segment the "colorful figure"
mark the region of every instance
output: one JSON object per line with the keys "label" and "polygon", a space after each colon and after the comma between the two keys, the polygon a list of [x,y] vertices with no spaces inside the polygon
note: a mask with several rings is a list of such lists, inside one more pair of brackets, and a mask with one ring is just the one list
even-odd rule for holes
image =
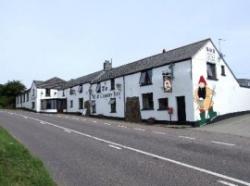
{"label": "colorful figure", "polygon": [[[197,90],[195,92],[195,100],[198,106],[198,108],[200,112],[200,125],[203,125],[212,120],[217,116],[217,113],[213,111],[213,97],[215,92],[207,86],[207,83],[204,77],[202,76],[200,76],[199,83],[198,81],[199,86]],[[208,113],[208,117],[206,117],[206,113]]]}

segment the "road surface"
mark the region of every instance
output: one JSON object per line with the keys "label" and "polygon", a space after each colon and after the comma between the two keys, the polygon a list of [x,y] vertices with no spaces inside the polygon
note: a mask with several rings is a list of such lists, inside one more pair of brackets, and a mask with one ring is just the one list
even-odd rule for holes
{"label": "road surface", "polygon": [[206,131],[201,131],[193,129],[171,129],[162,127],[131,124],[119,121],[89,118],[78,116],[55,114],[41,114],[23,111],[9,110],[0,110],[0,125],[7,129],[10,133],[26,146],[32,153],[41,158],[59,186],[71,186],[114,185],[145,186],[149,185],[170,186],[196,186],[216,185],[220,186],[227,185],[231,186],[240,185],[246,185],[250,186],[250,138],[228,134],[223,134]]}

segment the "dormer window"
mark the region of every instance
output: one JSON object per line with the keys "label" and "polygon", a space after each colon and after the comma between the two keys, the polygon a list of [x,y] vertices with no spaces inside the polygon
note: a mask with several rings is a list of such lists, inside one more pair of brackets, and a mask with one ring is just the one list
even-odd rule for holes
{"label": "dormer window", "polygon": [[111,90],[115,90],[115,79],[111,79]]}
{"label": "dormer window", "polygon": [[79,90],[78,88],[79,93],[82,93],[83,91],[83,85],[79,85]]}
{"label": "dormer window", "polygon": [[72,88],[70,88],[70,95],[74,95],[75,94],[75,90]]}
{"label": "dormer window", "polygon": [[96,92],[99,93],[101,92],[101,83],[97,83],[96,88]]}
{"label": "dormer window", "polygon": [[46,97],[50,97],[50,89],[46,89]]}
{"label": "dormer window", "polygon": [[141,72],[140,81],[140,86],[151,85],[152,83],[152,69],[144,71]]}

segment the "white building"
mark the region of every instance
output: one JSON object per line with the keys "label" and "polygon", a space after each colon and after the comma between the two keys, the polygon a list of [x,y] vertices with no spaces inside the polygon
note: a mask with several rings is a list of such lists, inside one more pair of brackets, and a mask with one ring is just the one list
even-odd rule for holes
{"label": "white building", "polygon": [[[178,122],[197,123],[204,124],[219,116],[242,112],[250,111],[250,87],[245,84],[239,83],[235,76],[213,43],[209,38],[201,41],[184,46],[155,55],[119,67],[113,68],[111,63],[107,61],[104,64],[103,70],[66,82],[55,95],[55,99],[67,100],[67,108],[59,111],[74,113],[82,113],[90,115],[111,117],[125,119],[130,121],[151,120],[155,120],[163,122]],[[36,97],[36,107],[35,111],[40,112],[52,111],[56,112],[59,110],[41,109],[40,102],[46,98]],[[17,97],[17,107],[33,108],[30,104],[25,105],[18,102],[23,95]],[[36,86],[33,82],[31,89],[26,92],[30,92]]]}
{"label": "white building", "polygon": [[33,81],[31,88],[25,91],[20,95],[16,97],[16,108],[22,108],[30,110],[37,112],[51,112],[49,113],[61,112],[66,111],[66,98],[62,96],[62,91],[59,91],[66,82],[63,80],[59,78],[55,77],[50,79],[46,81]]}

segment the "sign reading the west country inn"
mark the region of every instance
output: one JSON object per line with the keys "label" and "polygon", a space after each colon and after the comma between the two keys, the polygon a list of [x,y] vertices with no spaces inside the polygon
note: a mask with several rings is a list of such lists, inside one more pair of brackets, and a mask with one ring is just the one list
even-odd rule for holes
{"label": "sign reading the west country inn", "polygon": [[121,95],[121,93],[119,92],[111,92],[113,93],[99,94],[94,94],[92,95],[92,99],[100,99],[113,97],[117,97]]}

